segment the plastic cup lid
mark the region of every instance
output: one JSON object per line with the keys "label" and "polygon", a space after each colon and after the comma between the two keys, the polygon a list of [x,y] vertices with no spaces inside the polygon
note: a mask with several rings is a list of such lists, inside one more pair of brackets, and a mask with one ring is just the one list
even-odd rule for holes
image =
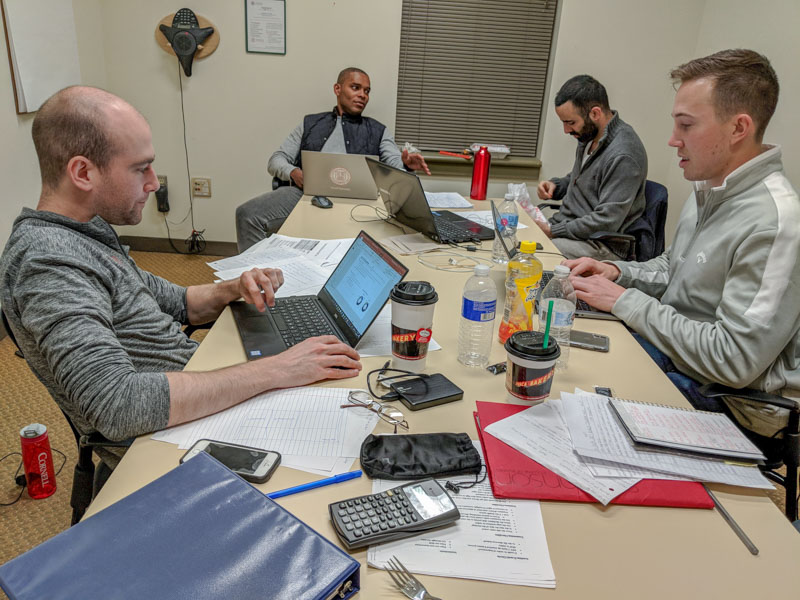
{"label": "plastic cup lid", "polygon": [[550,336],[548,348],[543,348],[544,337],[544,333],[537,331],[517,331],[506,341],[505,347],[506,351],[521,358],[532,359],[554,359],[560,356],[560,350],[555,340]]}
{"label": "plastic cup lid", "polygon": [[391,299],[405,304],[410,304],[423,305],[435,303],[438,299],[438,295],[433,286],[428,281],[405,281],[396,284],[391,293]]}

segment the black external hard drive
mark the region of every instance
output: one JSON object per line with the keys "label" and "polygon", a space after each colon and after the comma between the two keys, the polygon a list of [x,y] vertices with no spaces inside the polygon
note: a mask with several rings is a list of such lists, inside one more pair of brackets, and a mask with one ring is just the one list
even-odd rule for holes
{"label": "black external hard drive", "polygon": [[463,391],[443,375],[437,373],[428,377],[420,378],[415,378],[389,383],[390,387],[398,394],[402,403],[408,408],[413,411],[459,400],[463,398]]}

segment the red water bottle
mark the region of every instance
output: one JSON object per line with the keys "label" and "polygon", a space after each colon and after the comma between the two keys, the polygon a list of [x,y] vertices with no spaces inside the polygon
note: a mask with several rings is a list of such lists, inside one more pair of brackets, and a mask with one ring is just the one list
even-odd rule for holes
{"label": "red water bottle", "polygon": [[472,180],[471,185],[470,198],[476,200],[486,200],[489,171],[491,159],[491,155],[486,146],[481,146],[479,150],[474,157]]}
{"label": "red water bottle", "polygon": [[56,483],[51,450],[46,427],[41,424],[35,423],[23,428],[20,432],[21,440],[21,450],[28,492],[31,498],[40,499],[48,497],[56,491]]}

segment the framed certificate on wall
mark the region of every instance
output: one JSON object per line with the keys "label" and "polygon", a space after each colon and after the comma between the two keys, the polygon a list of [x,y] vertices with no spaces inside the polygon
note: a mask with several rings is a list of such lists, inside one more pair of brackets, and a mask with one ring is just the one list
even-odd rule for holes
{"label": "framed certificate on wall", "polygon": [[263,53],[286,55],[286,0],[245,0],[246,40],[246,52]]}

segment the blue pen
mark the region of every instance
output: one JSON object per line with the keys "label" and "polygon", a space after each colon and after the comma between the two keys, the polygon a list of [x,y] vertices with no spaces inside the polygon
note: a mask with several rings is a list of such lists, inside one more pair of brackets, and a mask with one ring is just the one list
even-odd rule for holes
{"label": "blue pen", "polygon": [[352,471],[327,478],[291,487],[266,494],[267,498],[274,499],[290,495],[312,489],[337,483],[361,477],[363,472],[359,470]]}

